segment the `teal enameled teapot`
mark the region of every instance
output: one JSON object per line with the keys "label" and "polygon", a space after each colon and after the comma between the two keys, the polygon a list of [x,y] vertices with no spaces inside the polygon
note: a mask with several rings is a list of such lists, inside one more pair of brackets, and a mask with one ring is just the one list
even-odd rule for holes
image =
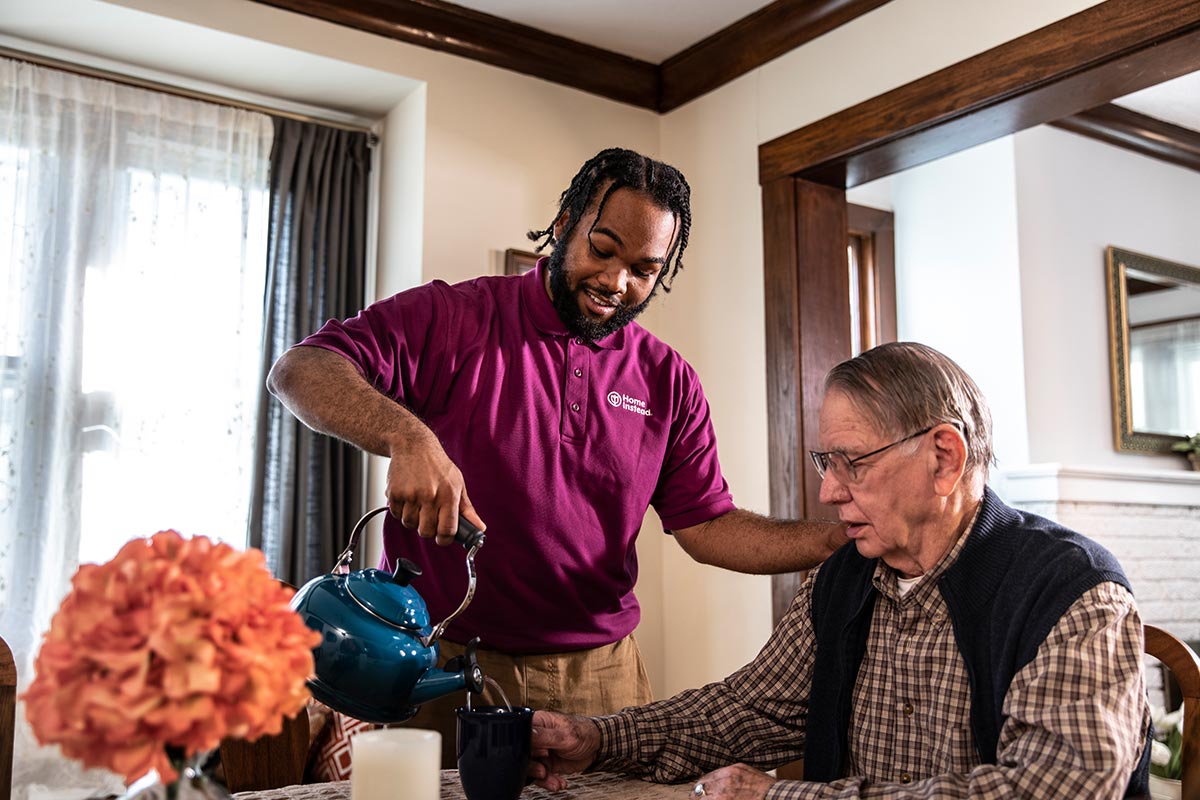
{"label": "teal enameled teapot", "polygon": [[467,550],[466,563],[469,580],[466,594],[458,609],[436,626],[431,626],[427,605],[411,583],[423,573],[419,565],[400,557],[392,574],[376,569],[348,570],[360,532],[372,517],[388,509],[383,507],[368,512],[356,523],[347,546],[330,573],[313,579],[298,590],[291,603],[309,627],[322,634],[321,643],[314,649],[315,675],[308,683],[315,698],[333,709],[365,721],[377,723],[403,722],[413,716],[421,703],[465,689],[476,694],[483,690],[484,676],[474,656],[478,638],[469,643],[466,653],[438,669],[438,641],[448,624],[470,604],[476,588],[474,557],[486,538],[481,531],[461,517],[455,539]]}

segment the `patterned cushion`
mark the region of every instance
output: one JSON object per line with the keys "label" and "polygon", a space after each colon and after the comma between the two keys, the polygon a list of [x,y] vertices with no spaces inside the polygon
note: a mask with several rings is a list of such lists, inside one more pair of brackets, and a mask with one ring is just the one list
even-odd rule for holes
{"label": "patterned cushion", "polygon": [[349,779],[351,772],[351,737],[358,733],[376,728],[380,726],[353,718],[326,707],[328,719],[320,734],[313,743],[309,755],[306,782],[325,782],[345,780]]}

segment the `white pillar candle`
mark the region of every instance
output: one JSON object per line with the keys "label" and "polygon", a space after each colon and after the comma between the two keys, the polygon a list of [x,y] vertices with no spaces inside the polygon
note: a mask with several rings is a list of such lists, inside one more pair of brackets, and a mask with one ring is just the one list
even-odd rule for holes
{"label": "white pillar candle", "polygon": [[440,800],[441,735],[434,731],[406,728],[367,731],[353,736],[351,740],[351,800]]}

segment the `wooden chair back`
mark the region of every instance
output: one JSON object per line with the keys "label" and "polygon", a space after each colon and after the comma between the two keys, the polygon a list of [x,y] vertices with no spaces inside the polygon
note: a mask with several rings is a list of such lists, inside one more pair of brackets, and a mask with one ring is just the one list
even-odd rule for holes
{"label": "wooden chair back", "polygon": [[1183,800],[1200,800],[1200,658],[1182,641],[1167,631],[1151,625],[1144,625],[1145,652],[1157,659],[1170,669],[1181,691],[1184,711],[1182,762],[1183,770],[1181,784]]}
{"label": "wooden chair back", "polygon": [[252,742],[231,738],[224,739],[219,747],[226,786],[231,793],[276,789],[302,783],[309,751],[309,722],[307,710],[303,709],[296,716],[285,720],[280,734],[262,737]]}
{"label": "wooden chair back", "polygon": [[[305,775],[310,747],[310,723],[307,709],[302,709],[296,716],[285,720],[280,734],[262,737],[252,742],[228,737],[220,743],[220,754],[226,788],[232,793],[276,789],[302,783]],[[280,579],[280,585],[295,591],[297,587]]]}
{"label": "wooden chair back", "polygon": [[12,772],[15,730],[16,689],[17,677],[15,663],[11,650],[5,641],[0,637],[0,800],[10,800],[12,785]]}

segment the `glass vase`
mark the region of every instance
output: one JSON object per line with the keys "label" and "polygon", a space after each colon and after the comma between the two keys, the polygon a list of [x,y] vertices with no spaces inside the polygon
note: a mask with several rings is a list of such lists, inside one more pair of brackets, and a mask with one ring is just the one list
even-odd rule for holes
{"label": "glass vase", "polygon": [[179,775],[173,782],[163,782],[157,772],[153,771],[129,786],[120,800],[229,800],[231,796],[224,784],[214,776],[212,771],[216,761],[214,751],[186,756],[169,751],[168,756]]}

